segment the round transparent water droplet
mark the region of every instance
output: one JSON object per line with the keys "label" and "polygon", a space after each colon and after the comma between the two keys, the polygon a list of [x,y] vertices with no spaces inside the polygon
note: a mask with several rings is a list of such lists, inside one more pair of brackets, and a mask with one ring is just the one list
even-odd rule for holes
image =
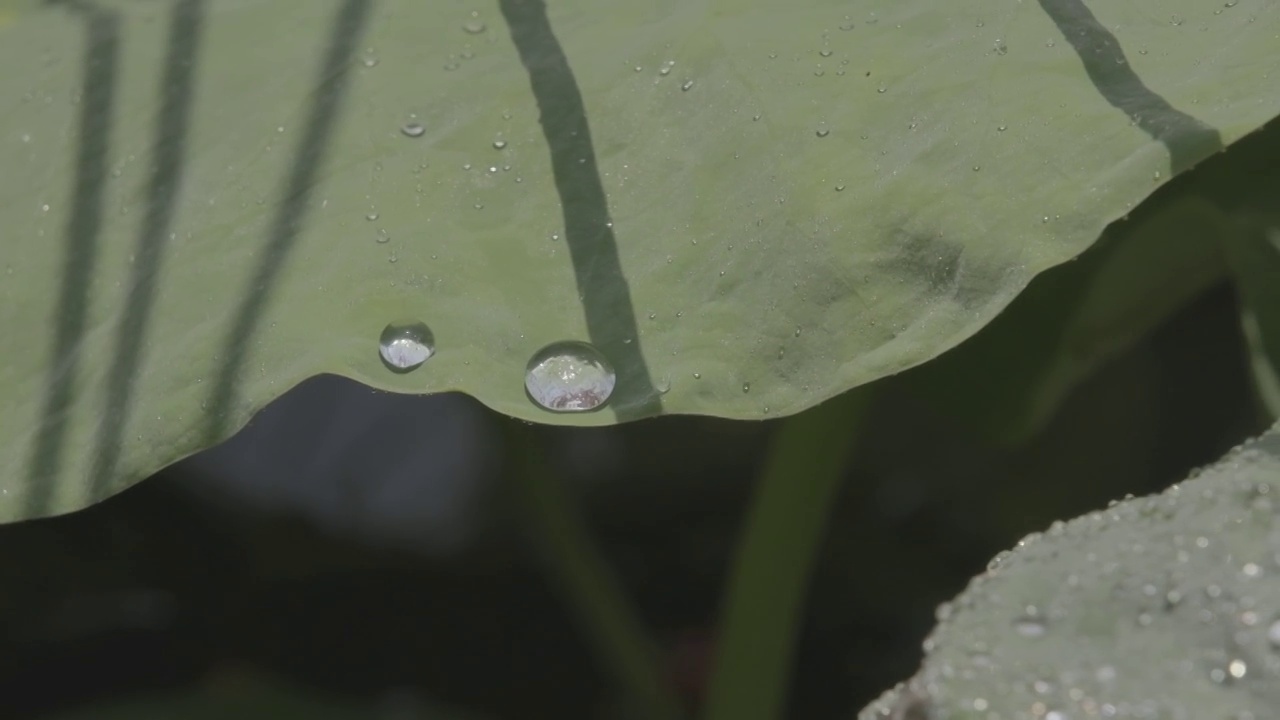
{"label": "round transparent water droplet", "polygon": [[485,23],[477,19],[470,19],[462,25],[462,29],[469,34],[478,34],[482,33],[487,29]]}
{"label": "round transparent water droplet", "polygon": [[526,368],[525,387],[531,400],[540,407],[553,412],[582,412],[596,410],[608,402],[616,383],[616,374],[609,360],[592,345],[578,341],[561,341],[548,345],[533,355]]}
{"label": "round transparent water droplet", "polygon": [[380,228],[377,232],[375,237],[375,241],[380,244],[384,244],[390,241],[389,234],[385,228]]}
{"label": "round transparent water droplet", "polygon": [[749,393],[750,391],[750,383],[746,382],[744,382],[742,386],[742,392],[745,393]]}
{"label": "round transparent water droplet", "polygon": [[401,128],[401,132],[406,136],[413,138],[421,137],[425,132],[424,126],[419,123],[413,122],[405,124]]}
{"label": "round transparent water droplet", "polygon": [[824,123],[819,123],[815,131],[816,136],[820,138],[826,137],[829,135],[830,131],[829,127]]}
{"label": "round transparent water droplet", "polygon": [[408,372],[420,366],[434,354],[435,347],[433,334],[427,325],[419,321],[407,320],[389,323],[383,330],[379,339],[379,353],[384,364],[393,371],[400,373]]}
{"label": "round transparent water droplet", "polygon": [[834,52],[828,48],[825,48],[819,51],[819,55],[822,57],[830,57]]}
{"label": "round transparent water droplet", "polygon": [[507,147],[507,142],[504,140],[499,138],[494,140],[492,144],[494,149],[501,150]]}
{"label": "round transparent water droplet", "polygon": [[366,221],[376,221],[379,217],[379,213],[375,212],[370,212],[365,215]]}

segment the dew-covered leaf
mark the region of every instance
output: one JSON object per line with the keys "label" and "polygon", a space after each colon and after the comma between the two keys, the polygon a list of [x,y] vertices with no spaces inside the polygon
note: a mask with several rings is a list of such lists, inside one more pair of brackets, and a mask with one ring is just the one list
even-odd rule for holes
{"label": "dew-covered leaf", "polygon": [[[316,373],[336,373],[394,392],[463,391],[501,412],[531,421],[598,425],[672,412],[755,419],[800,411],[844,390],[925,362],[980,329],[1038,273],[1078,254],[1161,183],[1280,114],[1275,46],[1280,10],[1273,3],[1219,7],[1181,0],[1086,5],[1078,0],[1015,3],[878,1],[708,0],[426,3],[409,0],[99,2],[11,3],[0,22],[1,167],[0,330],[6,354],[0,373],[0,521],[70,511],[116,492],[171,461],[222,440],[283,390]],[[590,412],[551,413],[531,401],[524,377],[535,353],[559,341],[592,343],[616,372],[607,403],[586,402],[581,376],[566,370],[552,395]],[[384,327],[424,322],[435,346],[417,369],[386,365],[378,344]]]}
{"label": "dew-covered leaf", "polygon": [[1280,704],[1280,425],[1178,486],[1156,496],[1130,499],[1024,539],[1015,550],[997,557],[963,594],[939,609],[939,624],[926,643],[926,657],[919,674],[863,711],[863,719],[976,720],[992,717],[1013,718],[1147,717],[1169,719],[1273,717]]}

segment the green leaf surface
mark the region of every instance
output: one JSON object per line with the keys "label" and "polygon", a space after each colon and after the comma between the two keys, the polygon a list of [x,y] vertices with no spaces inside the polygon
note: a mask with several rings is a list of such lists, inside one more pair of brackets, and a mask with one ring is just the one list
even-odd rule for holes
{"label": "green leaf surface", "polygon": [[931,404],[1000,444],[1017,444],[1041,430],[1073,389],[1108,360],[1124,352],[1227,274],[1219,239],[1232,227],[1226,215],[1207,199],[1180,194],[1140,205],[1130,221],[1111,225],[1098,243],[1077,259],[1040,274],[1002,314],[956,349],[908,375],[914,390],[928,398]]}
{"label": "green leaf surface", "polygon": [[1127,500],[1024,539],[1013,552],[1001,554],[955,601],[939,608],[939,624],[925,644],[926,658],[919,674],[863,711],[862,719],[964,720],[995,717],[1074,718],[1100,716],[1167,718],[1273,718],[1280,698],[1280,425],[1264,435],[1238,448],[1185,483],[1156,496]]}
{"label": "green leaf surface", "polygon": [[[1189,0],[1135,2],[1088,9],[1078,0],[996,4],[958,0],[941,13],[934,2],[735,1],[422,3],[406,0],[69,1],[1,5],[0,156],[1,269],[0,330],[7,352],[0,374],[0,521],[65,512],[108,496],[167,463],[226,438],[264,404],[309,375],[335,372],[386,390],[420,393],[462,390],[500,412],[533,421],[597,425],[671,412],[750,418],[798,412],[847,389],[927,361],[982,328],[1037,273],[1073,257],[1165,180],[1280,114],[1275,46],[1280,9],[1271,4],[1216,7]],[[589,340],[618,368],[618,387],[603,412],[553,416],[532,405],[522,387],[527,360],[543,346],[559,340]],[[413,373],[392,373],[378,360],[377,338],[388,321],[427,322],[436,340],[436,354]]]}

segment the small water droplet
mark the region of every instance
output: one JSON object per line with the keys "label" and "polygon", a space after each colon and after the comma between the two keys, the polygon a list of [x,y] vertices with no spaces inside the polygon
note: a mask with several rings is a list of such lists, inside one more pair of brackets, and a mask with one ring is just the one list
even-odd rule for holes
{"label": "small water droplet", "polygon": [[546,346],[532,357],[526,369],[525,386],[530,399],[542,408],[555,412],[580,412],[594,410],[604,405],[610,397],[616,384],[616,375],[609,361],[592,344],[576,341],[562,341]]}
{"label": "small water droplet", "polygon": [[1181,26],[1184,22],[1184,18],[1181,16],[1176,14],[1171,16],[1171,24],[1175,26]]}
{"label": "small water droplet", "polygon": [[886,86],[882,84],[877,87],[877,92],[881,94],[887,92],[887,88]]}
{"label": "small water droplet", "polygon": [[406,320],[389,323],[383,330],[379,339],[379,353],[384,364],[391,370],[401,373],[410,371],[420,366],[434,354],[434,337],[427,325],[419,321]]}
{"label": "small water droplet", "polygon": [[379,214],[376,212],[370,212],[365,215],[366,221],[375,221],[379,218]]}
{"label": "small water droplet", "polygon": [[1028,615],[1020,618],[1014,622],[1014,626],[1015,632],[1019,635],[1026,638],[1039,638],[1044,636],[1047,630],[1047,626],[1043,620],[1037,617]]}
{"label": "small water droplet", "polygon": [[381,228],[377,231],[376,238],[376,243],[383,244],[388,242],[390,238],[388,233],[386,229]]}
{"label": "small water droplet", "polygon": [[372,50],[370,50],[361,60],[363,66],[369,68],[377,66],[379,62],[379,58],[372,54]]}
{"label": "small water droplet", "polygon": [[470,19],[462,25],[462,29],[469,34],[481,34],[487,29],[485,23],[477,19]]}
{"label": "small water droplet", "polygon": [[843,31],[850,31],[855,28],[855,24],[851,22],[845,22],[839,26],[839,29]]}
{"label": "small water droplet", "polygon": [[668,60],[663,62],[659,69],[659,75],[664,77],[670,74],[675,64],[675,60]]}
{"label": "small water droplet", "polygon": [[1007,45],[1003,39],[996,39],[994,43],[994,49],[997,54],[1002,56],[1008,54],[1008,49]]}
{"label": "small water droplet", "polygon": [[972,166],[972,170],[976,172],[981,170],[981,166],[974,164],[976,165]]}
{"label": "small water droplet", "polygon": [[830,57],[833,53],[833,51],[827,48],[825,48],[819,51],[819,55],[822,57]]}
{"label": "small water droplet", "polygon": [[847,187],[843,184],[837,184],[834,189],[838,192],[841,192]]}
{"label": "small water droplet", "polygon": [[700,380],[702,377],[701,373],[695,371],[692,375],[695,380]]}
{"label": "small water droplet", "polygon": [[492,142],[492,146],[494,149],[501,150],[507,147],[507,142],[502,139],[496,139]]}
{"label": "small water droplet", "polygon": [[1003,132],[1007,130],[1007,125],[1002,124],[996,127],[998,132]]}
{"label": "small water droplet", "polygon": [[816,136],[821,138],[828,136],[830,131],[828,127],[825,123],[820,123],[817,127],[815,131]]}
{"label": "small water droplet", "polygon": [[742,386],[742,391],[745,395],[745,393],[749,393],[750,389],[750,383],[748,382],[744,382]]}
{"label": "small water droplet", "polygon": [[681,91],[687,91],[691,89],[694,84],[694,80],[686,80],[681,86]]}
{"label": "small water droplet", "polygon": [[425,128],[420,124],[415,122],[413,123],[408,123],[402,126],[401,131],[404,135],[413,138],[421,137],[425,132]]}

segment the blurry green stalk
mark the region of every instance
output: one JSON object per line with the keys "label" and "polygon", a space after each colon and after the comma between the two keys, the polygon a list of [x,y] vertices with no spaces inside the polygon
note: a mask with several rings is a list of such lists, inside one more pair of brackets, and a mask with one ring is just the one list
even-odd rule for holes
{"label": "blurry green stalk", "polygon": [[774,435],[758,482],[725,597],[712,676],[705,700],[703,720],[775,720],[783,717],[800,622],[817,551],[868,405],[870,391],[863,387],[782,421]]}
{"label": "blurry green stalk", "polygon": [[629,708],[635,708],[645,720],[679,720],[684,713],[671,685],[661,676],[658,652],[608,563],[597,551],[579,507],[559,477],[548,471],[533,427],[509,420],[509,450],[523,463],[513,473],[524,506],[531,537],[537,543],[566,600],[570,603],[573,616],[585,625],[585,633],[595,652],[627,695]]}

